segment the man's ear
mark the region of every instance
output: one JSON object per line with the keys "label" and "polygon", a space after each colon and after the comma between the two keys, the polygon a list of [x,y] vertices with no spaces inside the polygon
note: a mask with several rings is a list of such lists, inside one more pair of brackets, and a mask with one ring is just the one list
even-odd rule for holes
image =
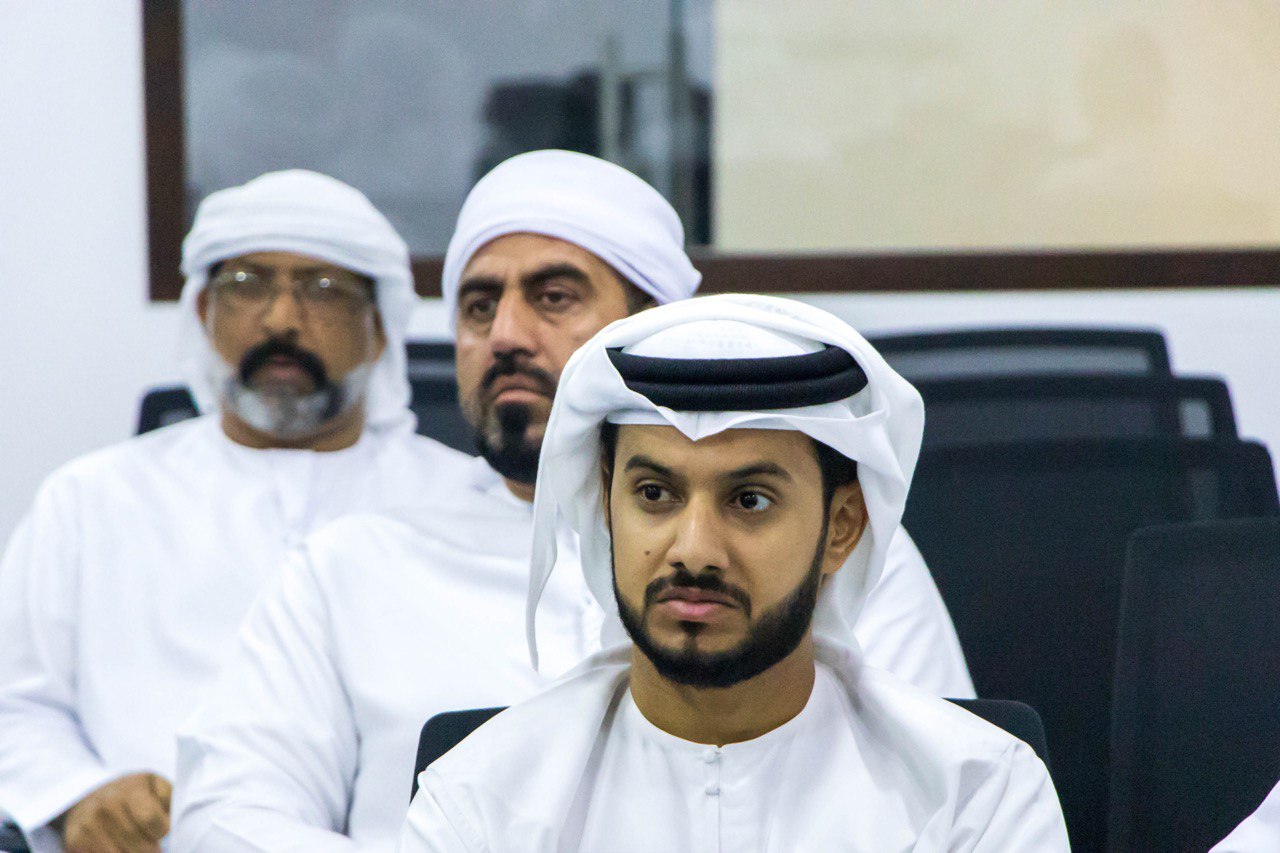
{"label": "man's ear", "polygon": [[844,564],[864,534],[868,519],[863,493],[860,485],[856,481],[836,487],[830,504],[822,571],[824,575],[832,574]]}
{"label": "man's ear", "polygon": [[207,287],[198,292],[196,303],[197,313],[202,326],[207,326],[208,312],[208,292]]}
{"label": "man's ear", "polygon": [[601,469],[602,508],[606,526],[611,530],[611,497],[612,475],[612,460],[604,460],[602,452],[600,471]]}
{"label": "man's ear", "polygon": [[373,358],[368,361],[376,361],[381,358],[385,350],[387,343],[386,335],[381,315],[379,311],[373,311],[375,342]]}

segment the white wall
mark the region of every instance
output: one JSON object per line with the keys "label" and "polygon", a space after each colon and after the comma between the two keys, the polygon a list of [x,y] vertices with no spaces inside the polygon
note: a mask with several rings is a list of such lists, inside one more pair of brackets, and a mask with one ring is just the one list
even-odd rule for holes
{"label": "white wall", "polygon": [[[0,536],[7,536],[41,479],[60,463],[87,450],[123,439],[131,430],[141,389],[178,378],[172,365],[177,308],[147,303],[140,13],[137,0],[0,0],[0,369]],[[1272,371],[1280,356],[1280,291],[923,295],[858,295],[812,298],[868,330],[1036,322],[1158,325],[1168,330],[1177,369],[1226,375],[1231,381],[1242,430],[1280,448],[1280,401]],[[413,331],[422,336],[443,336],[446,326],[437,301],[414,316]]]}

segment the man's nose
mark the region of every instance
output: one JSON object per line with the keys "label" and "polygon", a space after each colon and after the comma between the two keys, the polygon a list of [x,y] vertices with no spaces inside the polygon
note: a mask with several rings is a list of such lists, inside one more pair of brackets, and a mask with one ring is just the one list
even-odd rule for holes
{"label": "man's nose", "polygon": [[490,348],[495,355],[503,355],[521,353],[532,355],[537,352],[537,314],[520,294],[506,293],[499,300],[490,329]]}
{"label": "man's nose", "polygon": [[288,279],[278,279],[275,283],[276,287],[261,317],[261,322],[265,329],[274,337],[300,331],[306,320],[304,310],[299,299],[297,290]]}
{"label": "man's nose", "polygon": [[725,533],[715,497],[709,496],[689,499],[675,521],[674,537],[668,550],[667,561],[672,567],[681,567],[696,575],[706,571],[722,572],[728,566],[729,558]]}

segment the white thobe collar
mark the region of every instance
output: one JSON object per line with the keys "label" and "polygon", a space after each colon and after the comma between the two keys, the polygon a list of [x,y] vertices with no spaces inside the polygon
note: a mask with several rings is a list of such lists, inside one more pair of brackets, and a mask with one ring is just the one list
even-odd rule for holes
{"label": "white thobe collar", "polygon": [[674,757],[709,762],[719,757],[747,767],[764,758],[810,724],[819,712],[818,708],[836,691],[834,680],[822,667],[817,667],[813,687],[804,707],[798,714],[781,725],[753,739],[719,746],[685,740],[662,729],[649,720],[635,703],[630,686],[621,699],[618,713],[620,724]]}

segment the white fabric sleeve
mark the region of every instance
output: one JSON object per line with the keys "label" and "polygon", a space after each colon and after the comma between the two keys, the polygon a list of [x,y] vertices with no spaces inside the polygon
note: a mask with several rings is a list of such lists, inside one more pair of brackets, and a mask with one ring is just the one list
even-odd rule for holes
{"label": "white fabric sleeve", "polygon": [[119,775],[104,765],[87,740],[76,706],[75,648],[80,567],[78,509],[73,484],[55,474],[40,490],[32,508],[11,539],[0,566],[0,810],[7,811],[24,832],[36,851],[62,849],[48,823],[89,793]]}
{"label": "white fabric sleeve", "polygon": [[284,568],[256,601],[242,626],[232,658],[178,734],[178,761],[171,842],[173,849],[185,851],[351,851],[358,846],[340,833],[346,822],[358,755],[358,738],[350,707],[335,667],[326,603],[310,569],[306,552],[301,548],[290,555]]}
{"label": "white fabric sleeve", "polygon": [[1020,741],[1014,741],[982,778],[974,780],[961,793],[953,826],[950,853],[1069,853],[1070,847],[1066,827],[1059,800],[1047,769],[1031,747]]}
{"label": "white fabric sleeve", "polygon": [[1247,818],[1223,840],[1213,847],[1210,853],[1273,853],[1280,850],[1280,783],[1268,795],[1259,808]]}
{"label": "white fabric sleeve", "polygon": [[397,849],[401,853],[480,853],[490,850],[481,835],[463,816],[459,807],[448,795],[446,785],[430,769],[419,775],[420,787],[410,806]]}
{"label": "white fabric sleeve", "polygon": [[974,698],[975,692],[953,624],[922,555],[901,525],[890,544],[883,574],[866,599],[855,626],[855,633],[868,664],[892,673],[925,691],[945,698]]}

